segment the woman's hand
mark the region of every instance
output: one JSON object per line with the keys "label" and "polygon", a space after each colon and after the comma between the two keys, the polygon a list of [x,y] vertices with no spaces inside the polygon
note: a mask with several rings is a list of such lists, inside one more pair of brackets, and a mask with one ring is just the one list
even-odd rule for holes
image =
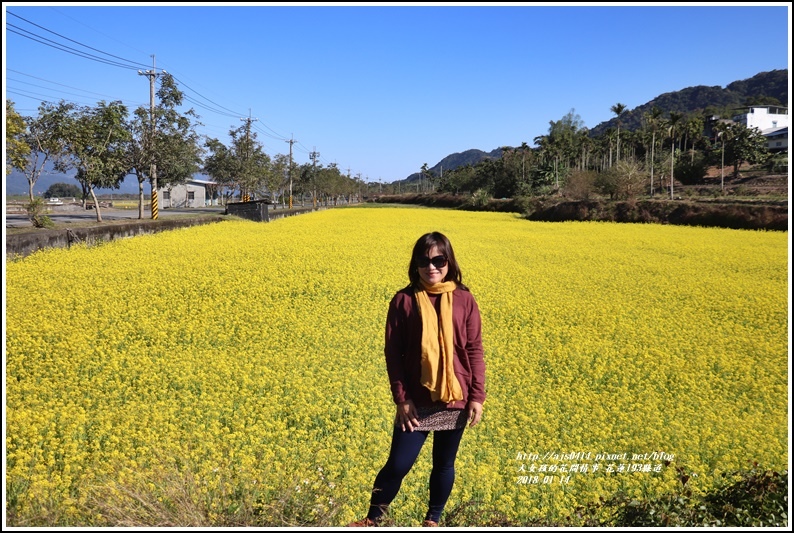
{"label": "woman's hand", "polygon": [[412,400],[408,400],[397,405],[396,423],[400,425],[403,431],[414,431],[414,428],[419,428],[418,413]]}
{"label": "woman's hand", "polygon": [[483,405],[478,402],[470,401],[467,408],[469,417],[470,427],[476,425],[480,420],[482,416],[483,409]]}

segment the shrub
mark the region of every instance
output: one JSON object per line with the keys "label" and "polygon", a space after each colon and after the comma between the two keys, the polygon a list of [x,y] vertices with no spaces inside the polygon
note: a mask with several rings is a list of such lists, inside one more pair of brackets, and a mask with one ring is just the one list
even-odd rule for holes
{"label": "shrub", "polygon": [[44,212],[46,208],[43,199],[39,197],[36,197],[24,206],[29,219],[35,228],[52,228],[55,226],[53,222]]}
{"label": "shrub", "polygon": [[576,200],[588,200],[594,192],[595,188],[596,173],[593,171],[573,171],[562,190],[562,194],[567,197]]}
{"label": "shrub", "polygon": [[788,170],[788,153],[777,153],[769,156],[764,166],[770,172],[775,174],[782,173],[786,173]]}
{"label": "shrub", "polygon": [[[681,485],[677,491],[657,498],[645,499],[628,497],[624,492],[620,492],[608,499],[576,509],[572,516],[567,517],[567,522],[585,526],[642,527],[695,527],[699,526],[734,527],[788,527],[788,472],[780,473],[771,470],[759,471],[756,464],[749,471],[737,472],[730,476],[723,475],[723,483],[704,495],[697,495],[687,484],[689,477],[681,466],[676,469]],[[730,478],[739,478],[734,481],[726,481]]]}
{"label": "shrub", "polygon": [[488,191],[484,189],[477,189],[471,196],[467,204],[473,207],[482,208],[486,206],[490,202],[491,197]]}
{"label": "shrub", "polygon": [[683,157],[676,163],[675,170],[675,178],[684,185],[694,185],[702,183],[708,171],[708,164],[704,155],[700,154],[696,154],[693,158]]}

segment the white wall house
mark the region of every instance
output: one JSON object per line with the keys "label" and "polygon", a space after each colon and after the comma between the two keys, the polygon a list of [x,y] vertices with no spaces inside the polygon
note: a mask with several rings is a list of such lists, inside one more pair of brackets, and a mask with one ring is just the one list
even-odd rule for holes
{"label": "white wall house", "polygon": [[746,111],[733,116],[731,120],[745,125],[749,128],[756,128],[763,135],[767,138],[767,148],[772,152],[787,151],[788,145],[788,129],[790,125],[790,116],[786,107],[778,106],[752,106],[743,110]]}
{"label": "white wall house", "polygon": [[211,205],[217,205],[218,201],[217,198],[213,199],[208,191],[208,186],[215,185],[215,182],[207,180],[192,179],[183,184],[175,185],[170,185],[166,187],[158,188],[159,208],[180,208],[203,207]]}
{"label": "white wall house", "polygon": [[788,127],[784,127],[764,133],[764,135],[767,139],[767,147],[770,152],[788,152]]}

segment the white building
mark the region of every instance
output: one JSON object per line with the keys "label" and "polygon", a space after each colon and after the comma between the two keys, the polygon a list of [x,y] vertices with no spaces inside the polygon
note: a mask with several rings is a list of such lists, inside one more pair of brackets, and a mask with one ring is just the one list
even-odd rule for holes
{"label": "white building", "polygon": [[743,124],[750,128],[756,128],[763,135],[767,138],[767,148],[773,152],[787,151],[788,143],[788,129],[790,125],[790,118],[787,108],[782,106],[751,106],[741,109],[745,112],[734,115],[731,119],[735,122]]}
{"label": "white building", "polygon": [[213,197],[211,192],[214,188],[215,182],[207,180],[191,179],[182,184],[174,185],[158,188],[159,208],[181,208],[202,207],[218,204],[218,199]]}

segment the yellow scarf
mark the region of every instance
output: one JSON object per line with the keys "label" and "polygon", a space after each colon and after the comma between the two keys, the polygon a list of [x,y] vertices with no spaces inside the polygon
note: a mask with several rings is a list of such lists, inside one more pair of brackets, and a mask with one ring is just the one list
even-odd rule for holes
{"label": "yellow scarf", "polygon": [[[451,281],[428,285],[421,279],[421,288],[415,291],[422,323],[422,364],[421,384],[430,390],[433,401],[442,401],[446,403],[463,399],[462,389],[455,375],[453,366],[454,350],[454,333],[452,315],[452,301],[456,283]],[[441,294],[440,321],[433,305],[426,293]]]}

